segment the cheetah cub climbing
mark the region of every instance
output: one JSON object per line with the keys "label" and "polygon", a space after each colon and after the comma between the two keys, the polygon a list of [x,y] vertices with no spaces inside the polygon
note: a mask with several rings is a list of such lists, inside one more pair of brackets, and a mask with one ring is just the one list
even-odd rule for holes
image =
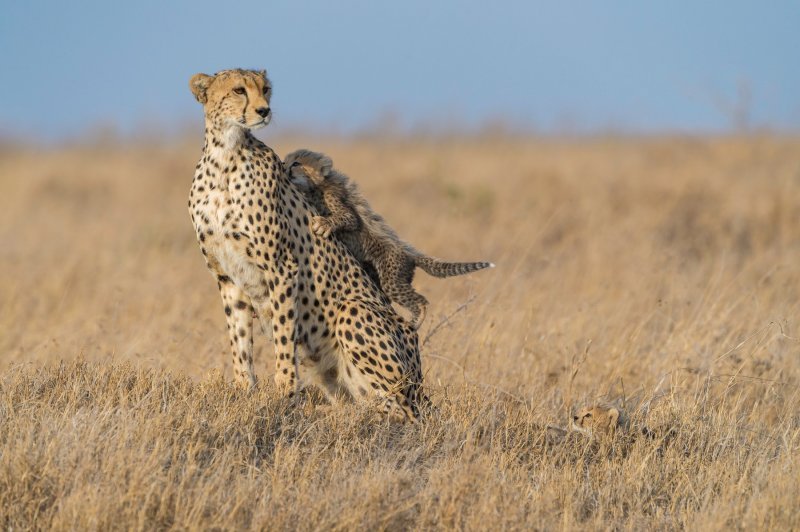
{"label": "cheetah cub climbing", "polygon": [[335,233],[357,260],[372,267],[373,278],[389,298],[410,311],[414,327],[418,329],[424,320],[428,302],[426,298],[415,291],[411,285],[416,267],[420,267],[430,275],[441,278],[465,274],[495,266],[487,262],[446,262],[425,255],[402,240],[380,215],[374,212],[355,184],[347,176],[333,168],[332,160],[324,154],[307,150],[298,150],[289,154],[284,162],[292,180],[304,193],[321,215],[313,217],[311,228],[315,234],[326,238]]}

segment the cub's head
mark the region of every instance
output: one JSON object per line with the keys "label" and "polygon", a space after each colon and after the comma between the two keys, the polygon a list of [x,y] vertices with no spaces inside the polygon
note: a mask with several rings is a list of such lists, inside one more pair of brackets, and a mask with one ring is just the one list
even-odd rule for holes
{"label": "cub's head", "polygon": [[616,407],[596,405],[582,408],[573,416],[572,425],[573,429],[587,435],[606,433],[606,434],[614,432],[622,423],[620,411]]}
{"label": "cub's head", "polygon": [[270,106],[271,84],[264,69],[259,71],[235,69],[222,71],[214,75],[196,74],[190,79],[189,86],[197,101],[203,104],[206,117],[217,129],[226,130],[231,128],[258,129],[267,125],[272,117]]}
{"label": "cub's head", "polygon": [[304,149],[300,149],[288,154],[284,162],[290,177],[293,181],[300,182],[308,181],[315,185],[321,185],[331,174],[333,170],[333,166],[331,158],[324,154]]}

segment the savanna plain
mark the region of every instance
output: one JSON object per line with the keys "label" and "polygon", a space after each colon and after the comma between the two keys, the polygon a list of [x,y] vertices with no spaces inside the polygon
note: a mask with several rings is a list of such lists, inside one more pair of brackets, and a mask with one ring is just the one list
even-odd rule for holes
{"label": "savanna plain", "polygon": [[[438,409],[421,424],[395,424],[359,404],[330,408],[313,392],[296,401],[281,398],[272,386],[273,350],[262,337],[256,342],[257,388],[249,394],[233,385],[222,304],[196,244],[186,205],[191,178],[203,139],[200,130],[182,140],[92,141],[45,148],[9,143],[0,148],[0,529],[222,529],[709,530],[800,529],[800,138],[774,136],[557,139],[486,134],[473,137],[264,137],[282,155],[302,146],[327,152],[405,239],[432,255],[454,260],[492,260],[497,268],[443,281],[419,274],[414,286],[432,302],[420,333],[426,389]],[[636,437],[636,431],[592,439],[575,434],[556,442],[548,439],[547,425],[565,427],[577,406],[610,401],[627,411],[633,425],[668,429],[669,437]]]}

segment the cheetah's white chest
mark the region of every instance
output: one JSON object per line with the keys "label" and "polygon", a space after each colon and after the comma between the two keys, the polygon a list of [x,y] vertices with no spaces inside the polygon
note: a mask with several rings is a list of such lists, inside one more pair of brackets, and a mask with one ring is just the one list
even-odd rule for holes
{"label": "cheetah's white chest", "polygon": [[232,206],[228,205],[230,197],[227,191],[216,189],[217,190],[206,191],[201,201],[198,201],[197,210],[200,216],[195,216],[195,225],[199,235],[201,230],[207,233],[210,229],[213,235],[218,235],[223,234],[230,225],[234,216]]}
{"label": "cheetah's white chest", "polygon": [[198,207],[200,216],[195,215],[195,224],[197,233],[206,250],[209,259],[215,262],[225,275],[229,277],[234,283],[246,292],[250,292],[259,288],[264,280],[263,273],[246,253],[246,243],[243,239],[237,240],[232,235],[237,232],[234,226],[238,218],[233,206],[228,204],[230,197],[227,191],[223,190],[208,191]]}
{"label": "cheetah's white chest", "polygon": [[263,273],[246,253],[243,247],[236,245],[230,240],[226,240],[217,245],[214,251],[215,258],[224,272],[236,285],[242,289],[252,297],[256,296],[255,291],[260,289],[264,281],[264,277]]}

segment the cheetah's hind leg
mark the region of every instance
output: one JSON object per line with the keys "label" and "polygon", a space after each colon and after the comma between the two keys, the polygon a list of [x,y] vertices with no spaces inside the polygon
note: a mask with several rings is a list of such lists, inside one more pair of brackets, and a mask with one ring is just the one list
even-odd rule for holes
{"label": "cheetah's hind leg", "polygon": [[412,328],[397,321],[393,315],[376,304],[355,300],[341,302],[336,319],[335,335],[340,348],[343,370],[339,377],[353,397],[360,400],[380,399],[388,410],[400,409],[406,419],[416,420],[419,416],[418,402],[421,397],[422,374],[417,335]]}
{"label": "cheetah's hind leg", "polygon": [[415,330],[418,330],[425,318],[428,301],[425,297],[415,291],[410,284],[402,284],[386,281],[384,285],[385,292],[392,301],[411,311],[411,322]]}

